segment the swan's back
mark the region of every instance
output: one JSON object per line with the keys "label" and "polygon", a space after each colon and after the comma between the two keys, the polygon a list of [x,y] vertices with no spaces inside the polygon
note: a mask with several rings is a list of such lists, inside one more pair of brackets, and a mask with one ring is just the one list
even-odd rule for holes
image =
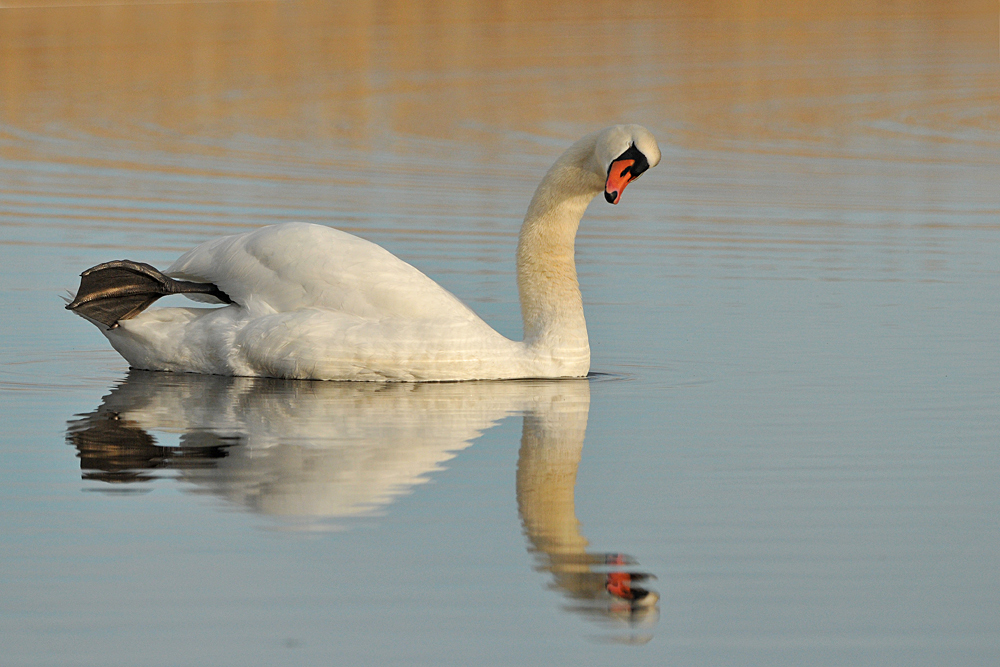
{"label": "swan's back", "polygon": [[365,319],[416,319],[479,320],[478,316],[453,295],[412,266],[375,244],[340,230],[310,223],[286,223],[266,227],[250,232],[220,238],[201,244],[179,258],[166,272],[170,277],[214,284],[245,308],[285,313],[307,308],[322,308]]}

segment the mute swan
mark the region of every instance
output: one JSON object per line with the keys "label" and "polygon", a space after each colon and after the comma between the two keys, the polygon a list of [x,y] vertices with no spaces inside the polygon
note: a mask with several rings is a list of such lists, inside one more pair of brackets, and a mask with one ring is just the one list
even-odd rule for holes
{"label": "mute swan", "polygon": [[[639,125],[619,125],[588,135],[567,149],[544,176],[529,205],[517,246],[517,276],[524,327],[524,342],[511,341],[495,331],[457,298],[411,266],[371,242],[325,226],[301,223],[279,224],[206,242],[185,253],[163,273],[148,265],[124,260],[101,264],[84,272],[75,298],[66,307],[98,325],[113,346],[134,368],[226,375],[335,380],[384,381],[436,381],[490,379],[581,377],[589,373],[590,349],[574,258],[575,234],[588,203],[603,189],[607,202],[617,204],[626,185],[661,160],[653,134]],[[182,292],[195,300],[229,304],[220,308],[171,307],[146,310],[158,297]]]}

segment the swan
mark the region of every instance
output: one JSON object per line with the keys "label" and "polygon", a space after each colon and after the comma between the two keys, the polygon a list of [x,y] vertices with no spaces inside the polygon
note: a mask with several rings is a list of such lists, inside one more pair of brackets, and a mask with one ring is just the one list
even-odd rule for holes
{"label": "swan", "polygon": [[[208,241],[185,253],[162,273],[150,265],[126,260],[107,262],[82,272],[80,289],[66,308],[95,323],[132,368],[223,375],[329,380],[418,382],[493,379],[584,377],[590,370],[590,347],[574,259],[575,236],[584,210],[602,190],[608,203],[617,204],[627,184],[660,161],[661,154],[653,134],[639,125],[618,125],[588,135],[571,145],[554,163],[535,190],[520,232],[515,260],[524,331],[524,341],[511,341],[494,330],[456,297],[410,265],[374,243],[323,225],[291,222]],[[225,306],[148,308],[160,296],[177,294]]]}

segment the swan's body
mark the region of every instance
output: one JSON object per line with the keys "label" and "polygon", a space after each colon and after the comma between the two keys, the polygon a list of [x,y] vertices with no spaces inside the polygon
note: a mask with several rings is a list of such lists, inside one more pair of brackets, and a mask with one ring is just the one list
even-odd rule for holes
{"label": "swan's body", "polygon": [[[208,242],[185,254],[166,271],[170,277],[215,283],[238,304],[221,308],[152,308],[106,332],[113,346],[136,368],[269,377],[368,380],[438,380],[546,375],[542,365],[532,365],[526,346],[499,335],[459,300],[422,273],[375,244],[338,230],[314,224],[286,223]],[[558,375],[575,375],[576,367],[563,371],[551,366]]]}
{"label": "swan's body", "polygon": [[[652,135],[640,126],[617,126],[581,139],[558,159],[539,186],[530,205],[518,240],[517,271],[525,333],[524,342],[511,341],[495,331],[457,298],[416,269],[371,242],[328,227],[302,223],[280,224],[207,242],[186,253],[167,269],[166,276],[201,284],[198,288],[179,291],[204,291],[205,283],[212,283],[233,302],[222,308],[162,308],[129,312],[104,321],[110,328],[101,327],[115,349],[135,368],[216,374],[338,380],[427,381],[585,376],[589,370],[590,351],[574,260],[574,242],[579,222],[588,204],[603,188],[607,200],[616,204],[625,185],[661,156]],[[83,286],[70,307],[87,316],[85,291]]]}

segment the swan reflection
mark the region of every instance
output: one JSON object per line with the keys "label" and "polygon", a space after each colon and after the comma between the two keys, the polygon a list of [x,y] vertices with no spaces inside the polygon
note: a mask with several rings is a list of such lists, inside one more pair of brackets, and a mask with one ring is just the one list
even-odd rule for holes
{"label": "swan reflection", "polygon": [[213,494],[233,503],[298,526],[316,527],[340,520],[381,514],[396,498],[412,491],[499,420],[511,415],[524,415],[517,474],[517,504],[538,569],[552,574],[552,585],[570,600],[568,608],[594,618],[624,621],[629,641],[649,640],[639,630],[655,622],[657,595],[637,584],[650,575],[633,571],[633,561],[626,555],[589,552],[575,514],[574,486],[586,430],[591,390],[587,380],[416,384],[332,383],[132,371],[93,412],[68,422],[67,441],[78,450],[83,478],[137,489],[168,473],[190,484],[196,492]]}

